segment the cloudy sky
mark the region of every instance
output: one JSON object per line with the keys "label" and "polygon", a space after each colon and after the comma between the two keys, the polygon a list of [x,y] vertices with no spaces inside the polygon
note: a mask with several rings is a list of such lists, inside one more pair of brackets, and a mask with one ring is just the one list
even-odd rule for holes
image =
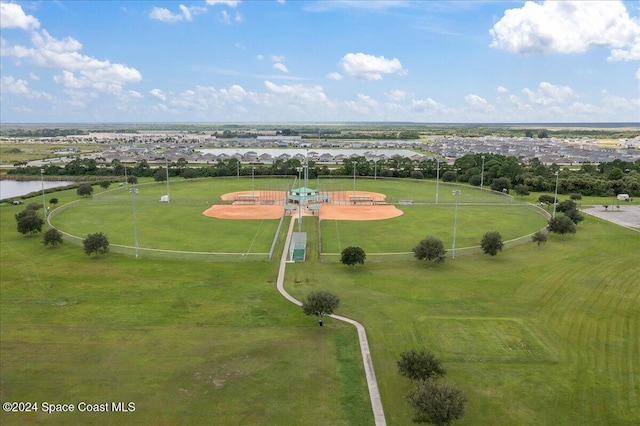
{"label": "cloudy sky", "polygon": [[640,122],[640,1],[601,1],[275,1],[56,1],[4,1],[0,1],[1,55],[0,119],[2,123],[109,122],[330,122],[353,121],[472,122]]}

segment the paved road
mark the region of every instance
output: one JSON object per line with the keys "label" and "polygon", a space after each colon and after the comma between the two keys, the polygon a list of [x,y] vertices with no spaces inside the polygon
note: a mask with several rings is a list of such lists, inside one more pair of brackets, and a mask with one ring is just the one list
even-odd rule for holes
{"label": "paved road", "polygon": [[627,205],[621,204],[619,209],[610,206],[605,211],[604,207],[600,206],[591,207],[582,209],[582,211],[591,215],[617,224],[623,226],[637,230],[640,230],[640,206],[636,205]]}
{"label": "paved road", "polygon": [[[349,323],[355,326],[357,330],[369,393],[376,426],[386,426],[386,421],[380,397],[378,386],[372,361],[365,329],[363,325],[351,319],[336,315],[331,315],[329,317]],[[289,226],[286,240],[280,263],[277,281],[277,289],[287,300],[301,307],[303,303],[296,299],[287,292],[284,288],[284,280],[289,246],[296,218],[292,217]]]}

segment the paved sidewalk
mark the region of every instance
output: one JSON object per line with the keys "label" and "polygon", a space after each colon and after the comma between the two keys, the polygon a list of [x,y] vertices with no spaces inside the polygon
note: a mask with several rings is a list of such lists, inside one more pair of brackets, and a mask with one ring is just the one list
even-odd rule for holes
{"label": "paved sidewalk", "polygon": [[[357,330],[369,393],[376,426],[386,426],[386,421],[380,397],[378,386],[372,361],[365,329],[360,323],[348,318],[336,315],[331,315],[329,317],[349,323],[355,326]],[[295,222],[295,218],[292,217],[289,226],[286,240],[281,259],[277,280],[277,289],[287,300],[301,307],[303,303],[296,299],[287,292],[284,288],[284,279],[286,268],[288,250]]]}

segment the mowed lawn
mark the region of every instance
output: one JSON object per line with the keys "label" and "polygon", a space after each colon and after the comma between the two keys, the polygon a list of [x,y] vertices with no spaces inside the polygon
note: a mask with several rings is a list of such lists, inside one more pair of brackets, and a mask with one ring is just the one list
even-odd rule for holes
{"label": "mowed lawn", "polygon": [[468,400],[465,418],[459,424],[476,425],[532,424],[593,425],[636,425],[640,421],[640,234],[588,216],[578,227],[578,233],[563,240],[554,234],[539,250],[534,243],[501,252],[495,257],[476,255],[447,261],[441,265],[413,262],[369,262],[353,268],[334,263],[310,262],[288,266],[286,286],[298,298],[313,290],[324,289],[338,294],[342,301],[339,313],[357,320],[366,326],[388,424],[410,425],[412,412],[404,399],[412,384],[397,373],[396,363],[402,350],[428,349],[441,359],[448,371],[447,381],[464,391]]}
{"label": "mowed lawn", "polygon": [[[96,258],[86,256],[80,247],[66,243],[57,249],[43,247],[40,236],[24,237],[16,232],[13,215],[24,207],[1,205],[0,210],[0,381],[2,400],[71,403],[136,402],[135,413],[2,414],[1,424],[148,424],[373,425],[356,331],[329,318],[322,327],[276,293],[277,262],[209,263],[138,258],[112,254]],[[302,222],[309,239],[308,262],[287,265],[286,289],[299,298],[318,288],[339,294],[342,304],[337,313],[359,320],[366,327],[388,425],[410,425],[412,412],[404,400],[411,383],[397,374],[396,362],[402,350],[427,348],[443,360],[449,382],[463,390],[469,400],[463,425],[531,424],[637,424],[640,419],[640,261],[640,234],[588,216],[578,227],[578,233],[563,240],[555,236],[539,249],[532,243],[491,256],[483,255],[466,256],[437,265],[414,262],[369,262],[352,269],[337,263],[317,263],[318,218],[308,217]],[[248,180],[215,182],[220,191],[245,190]],[[402,199],[431,185],[418,181],[392,195]],[[73,191],[54,193],[63,204],[78,198]],[[477,225],[478,236],[490,229]],[[208,203],[206,195],[193,203]],[[416,238],[426,237],[418,227]]]}
{"label": "mowed lawn", "polygon": [[[358,246],[364,249],[366,253],[387,253],[410,252],[421,239],[431,236],[441,239],[448,250],[452,248],[455,210],[455,205],[445,204],[429,205],[396,206],[403,211],[403,215],[392,219],[371,221],[349,221],[321,220],[322,249],[323,253],[339,253],[348,246]],[[532,234],[547,225],[547,219],[530,207],[522,204],[496,205],[475,205],[459,205],[456,228],[456,248],[479,246],[483,234],[490,231],[499,231],[504,241]]]}
{"label": "mowed lawn", "polygon": [[[242,190],[251,190],[251,180],[213,179],[201,179],[189,181],[181,180],[170,183],[171,203],[159,202],[160,197],[166,193],[166,183],[155,183],[136,185],[138,192],[134,197],[123,186],[77,201],[51,219],[54,226],[67,233],[81,237],[94,232],[103,232],[107,234],[111,244],[134,246],[133,212],[135,202],[137,236],[139,246],[145,248],[199,252],[238,253],[268,253],[274,238],[280,220],[224,220],[204,216],[203,212],[214,204],[222,204],[220,197],[224,193]],[[257,179],[254,185],[258,189],[285,188],[287,181],[283,179]]]}
{"label": "mowed lawn", "polygon": [[[80,247],[66,243],[56,249],[43,246],[42,235],[24,236],[15,231],[14,215],[25,206],[1,205],[0,210],[0,393],[3,401],[46,402],[60,404],[134,402],[134,413],[0,413],[2,425],[41,424],[143,424],[165,425],[186,424],[336,425],[371,424],[372,417],[355,329],[335,322],[320,329],[314,319],[303,315],[301,309],[280,298],[275,288],[277,263],[259,262],[228,264],[145,259],[112,254],[87,257]],[[55,194],[63,201],[75,197],[63,192]]]}

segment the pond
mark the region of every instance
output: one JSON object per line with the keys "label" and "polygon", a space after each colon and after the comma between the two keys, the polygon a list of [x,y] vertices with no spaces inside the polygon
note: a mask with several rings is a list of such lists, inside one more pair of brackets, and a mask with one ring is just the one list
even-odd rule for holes
{"label": "pond", "polygon": [[45,189],[63,187],[75,183],[70,181],[47,181],[41,182],[40,180],[30,181],[0,180],[0,199],[6,199],[20,196],[42,190],[43,183]]}

